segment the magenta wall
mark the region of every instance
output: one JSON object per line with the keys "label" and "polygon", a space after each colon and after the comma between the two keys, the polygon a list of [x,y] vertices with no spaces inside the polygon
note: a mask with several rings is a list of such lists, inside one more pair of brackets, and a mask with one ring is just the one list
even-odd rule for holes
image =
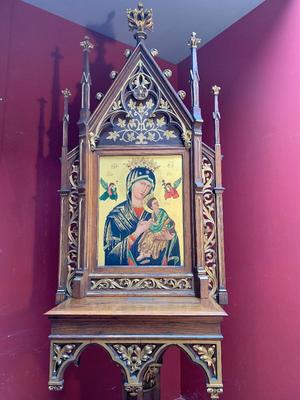
{"label": "magenta wall", "polygon": [[[51,393],[47,390],[49,346],[48,340],[49,324],[43,313],[54,306],[57,281],[59,226],[59,208],[60,162],[62,102],[61,89],[68,87],[73,94],[70,107],[72,143],[76,142],[79,99],[82,53],[79,44],[86,32],[97,46],[91,54],[91,70],[93,79],[92,94],[93,99],[97,91],[105,92],[111,83],[108,76],[111,69],[119,70],[125,61],[123,53],[126,46],[43,11],[16,0],[0,1],[0,96],[5,100],[0,102],[1,166],[1,189],[0,262],[1,266],[0,315],[0,398],[8,400],[64,399],[69,400],[101,399],[120,400],[120,371],[110,360],[106,353],[98,348],[90,348],[83,354],[80,368],[71,367],[65,372],[66,383],[63,393]],[[163,372],[163,388],[165,400],[172,400],[180,392],[179,365],[179,354],[170,349],[165,360],[166,366]],[[176,67],[160,60],[161,67],[174,69],[172,81],[176,86]],[[112,29],[109,16],[106,23],[106,30]]]}
{"label": "magenta wall", "polygon": [[[212,136],[211,114],[207,113],[208,109],[212,110],[212,99],[209,95],[211,86],[216,83],[222,87],[220,101],[222,118],[221,122],[224,163],[225,250],[230,304],[226,309],[230,315],[223,325],[224,400],[254,400],[300,398],[300,317],[299,285],[300,279],[300,172],[300,122],[300,4],[299,0],[267,0],[266,2],[228,29],[199,51],[202,99],[205,121],[204,128],[205,140],[210,141]],[[186,398],[194,400],[207,398],[200,396],[198,383],[199,372],[191,369],[183,359],[182,372],[182,389]],[[187,79],[189,61],[183,61],[178,68],[180,83]]]}

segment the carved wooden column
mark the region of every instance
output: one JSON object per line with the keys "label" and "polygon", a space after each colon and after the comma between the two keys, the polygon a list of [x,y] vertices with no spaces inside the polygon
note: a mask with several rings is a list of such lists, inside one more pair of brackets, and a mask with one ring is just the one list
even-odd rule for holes
{"label": "carved wooden column", "polygon": [[191,49],[192,63],[192,67],[190,71],[191,93],[193,124],[193,137],[192,146],[193,152],[192,161],[194,177],[194,210],[196,223],[194,228],[195,230],[195,240],[196,244],[195,253],[195,260],[197,275],[199,282],[199,290],[201,298],[208,298],[208,279],[204,267],[205,263],[204,254],[204,244],[203,239],[204,235],[203,226],[203,191],[202,168],[202,125],[203,121],[199,101],[199,78],[197,58],[197,48],[200,43],[200,39],[196,37],[196,33],[194,31],[188,43]]}
{"label": "carved wooden column", "polygon": [[215,186],[214,190],[216,198],[216,213],[217,223],[218,265],[219,274],[218,279],[218,298],[220,304],[228,304],[228,296],[226,288],[225,270],[224,247],[224,240],[223,217],[223,202],[222,197],[224,190],[222,183],[222,158],[220,138],[220,117],[218,98],[221,88],[215,85],[212,88],[214,95],[214,110],[213,115],[215,130]]}

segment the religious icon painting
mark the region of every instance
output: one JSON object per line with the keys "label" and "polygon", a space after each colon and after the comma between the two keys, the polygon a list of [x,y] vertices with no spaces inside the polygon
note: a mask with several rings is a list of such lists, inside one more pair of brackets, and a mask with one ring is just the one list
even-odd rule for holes
{"label": "religious icon painting", "polygon": [[99,157],[98,220],[98,266],[150,267],[161,266],[181,267],[184,262],[182,172],[182,155],[131,156],[106,156]]}

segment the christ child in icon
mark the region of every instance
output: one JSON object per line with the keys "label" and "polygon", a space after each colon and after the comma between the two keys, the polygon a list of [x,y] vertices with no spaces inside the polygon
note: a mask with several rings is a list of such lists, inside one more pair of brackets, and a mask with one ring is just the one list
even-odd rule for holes
{"label": "christ child in icon", "polygon": [[152,210],[151,220],[150,218],[151,224],[146,232],[144,232],[139,242],[138,249],[140,256],[136,259],[142,262],[143,259],[151,258],[155,260],[159,258],[160,253],[166,248],[170,240],[172,240],[176,234],[175,229],[175,224],[173,220],[169,217],[167,213],[164,209],[160,208],[158,200],[153,196],[147,203],[148,208]]}

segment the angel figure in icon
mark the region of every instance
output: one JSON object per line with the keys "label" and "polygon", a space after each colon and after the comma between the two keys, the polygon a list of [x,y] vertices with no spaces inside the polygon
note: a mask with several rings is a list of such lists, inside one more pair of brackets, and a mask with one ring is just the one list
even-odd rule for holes
{"label": "angel figure in icon", "polygon": [[168,182],[166,184],[165,180],[162,180],[162,185],[165,191],[164,196],[165,200],[172,198],[175,199],[179,197],[178,191],[176,190],[179,186],[182,180],[182,178],[180,177],[172,184]]}
{"label": "angel figure in icon", "polygon": [[117,188],[116,184],[112,182],[108,184],[102,177],[100,180],[101,187],[102,186],[105,191],[104,192],[99,198],[100,200],[105,201],[108,199],[117,201],[118,197]]}

